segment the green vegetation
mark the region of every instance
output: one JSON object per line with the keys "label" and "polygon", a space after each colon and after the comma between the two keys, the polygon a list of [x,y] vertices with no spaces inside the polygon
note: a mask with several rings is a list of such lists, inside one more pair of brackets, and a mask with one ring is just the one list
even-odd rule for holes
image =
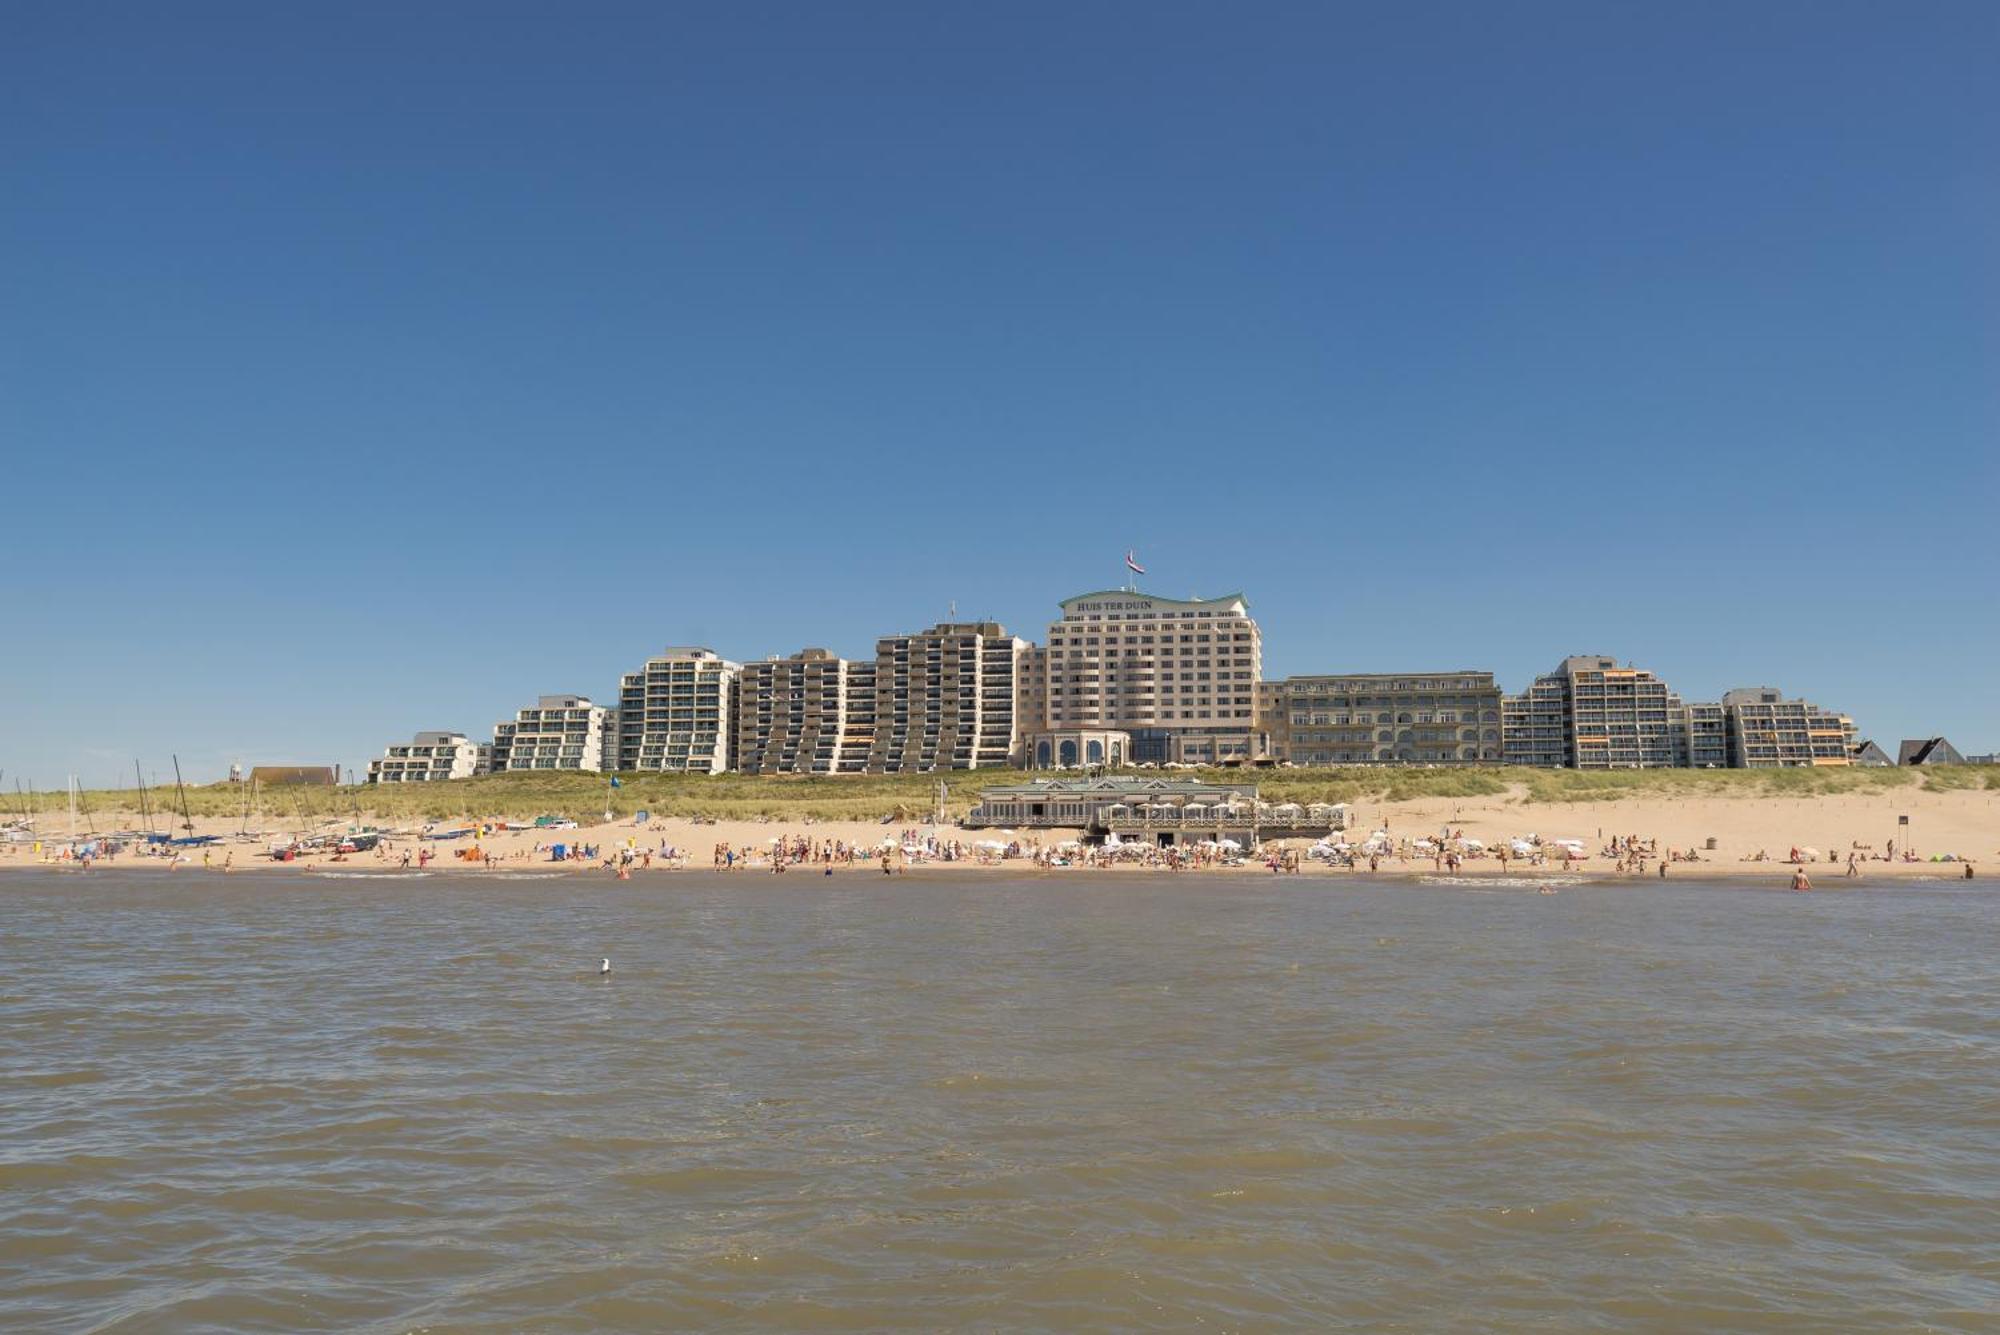
{"label": "green vegetation", "polygon": [[[1724,771],[1669,770],[1585,772],[1507,768],[1352,768],[1166,772],[1155,776],[1256,784],[1267,800],[1306,802],[1397,801],[1437,797],[1489,797],[1517,793],[1529,803],[1595,801],[1648,796],[1749,798],[1881,791],[1920,785],[1925,790],[2000,790],[2000,768],[1967,766],[1916,769],[1855,768]],[[757,817],[874,820],[889,814],[915,818],[930,810],[939,778],[948,784],[947,810],[957,817],[978,800],[980,789],[1031,777],[1015,770],[928,775],[778,776],[626,775],[610,798],[609,808],[622,815],[643,808],[659,815],[740,819]],[[471,817],[523,818],[544,814],[590,819],[608,807],[605,776],[573,773],[520,773],[441,784],[371,787],[265,789],[257,796],[266,824],[352,815],[398,823]],[[239,816],[248,795],[240,785],[188,788],[188,804],[194,815],[213,818]],[[99,813],[138,811],[137,792],[126,790],[84,793],[86,809]],[[177,801],[171,788],[151,792],[151,802],[163,813]],[[61,794],[43,794],[39,805],[45,813],[62,809]]]}

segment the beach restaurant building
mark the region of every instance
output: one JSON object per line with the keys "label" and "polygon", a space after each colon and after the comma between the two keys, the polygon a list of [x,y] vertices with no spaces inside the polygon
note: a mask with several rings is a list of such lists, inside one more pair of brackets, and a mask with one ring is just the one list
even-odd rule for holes
{"label": "beach restaurant building", "polygon": [[1091,840],[1143,841],[1164,845],[1230,838],[1245,846],[1269,838],[1321,836],[1348,828],[1351,812],[1345,804],[1271,804],[1260,800],[1256,785],[1212,783],[1192,780],[1136,777],[1105,777],[1086,779],[1046,779],[985,789],[964,823],[969,826],[1015,829],[1080,829]]}

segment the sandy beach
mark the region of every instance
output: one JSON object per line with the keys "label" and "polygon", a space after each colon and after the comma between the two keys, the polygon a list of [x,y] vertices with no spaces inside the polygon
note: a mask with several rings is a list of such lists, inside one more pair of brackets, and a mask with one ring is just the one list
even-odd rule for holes
{"label": "sandy beach", "polygon": [[[1816,884],[1844,881],[1849,852],[1856,854],[1861,879],[1962,876],[1968,862],[1980,876],[2000,868],[2000,794],[1981,791],[1900,791],[1789,798],[1644,798],[1572,803],[1529,803],[1518,793],[1484,798],[1438,798],[1361,804],[1350,839],[1384,828],[1396,842],[1448,832],[1497,848],[1516,839],[1578,840],[1590,854],[1567,871],[1589,877],[1630,877],[1601,851],[1612,839],[1631,838],[1650,848],[1646,872],[1655,876],[1660,855],[1693,851],[1698,860],[1669,862],[1670,877],[1735,877],[1762,872],[1789,881],[1792,850],[1804,850]],[[880,872],[877,850],[889,840],[893,867],[975,871],[989,868],[1022,869],[1034,852],[1080,837],[1076,830],[998,831],[953,825],[791,819],[702,821],[655,815],[640,825],[631,816],[570,829],[497,829],[486,821],[479,832],[452,839],[426,838],[465,822],[396,828],[377,849],[342,857],[327,851],[275,862],[268,850],[302,832],[270,820],[245,832],[241,820],[196,818],[196,833],[219,836],[221,843],[184,850],[188,865],[288,869],[402,870],[405,853],[415,866],[426,849],[428,871],[562,871],[607,875],[603,862],[629,849],[635,876],[714,866],[718,844],[735,851],[739,870],[771,872],[773,844],[805,838],[816,852],[828,842],[859,849],[852,867],[837,862],[839,873]],[[41,838],[0,842],[0,869],[61,863],[68,840],[66,817],[50,813],[40,820]],[[1486,855],[1464,858],[1453,874],[1479,876],[1564,871],[1558,854],[1535,863]],[[1430,856],[1390,856],[1380,859],[1375,876],[1430,875],[1444,869]],[[171,860],[128,851],[95,864],[94,870],[166,870]],[[139,829],[137,813],[98,811],[89,820],[96,834]],[[1302,875],[1370,876],[1368,866],[1332,867],[1300,857]],[[905,843],[927,849],[956,843],[964,855],[954,861],[903,854]],[[548,849],[555,844],[589,846],[594,856],[554,863]],[[999,858],[976,847],[983,841],[1019,843],[1023,857]],[[1264,850],[1303,853],[1312,839],[1267,842]],[[1056,867],[1052,875],[1130,870],[1135,868]],[[329,820],[308,832],[333,834],[351,828],[351,822]],[[1269,874],[1263,859],[1252,856],[1237,871]],[[1896,841],[1897,860],[1884,860],[1891,841]]]}

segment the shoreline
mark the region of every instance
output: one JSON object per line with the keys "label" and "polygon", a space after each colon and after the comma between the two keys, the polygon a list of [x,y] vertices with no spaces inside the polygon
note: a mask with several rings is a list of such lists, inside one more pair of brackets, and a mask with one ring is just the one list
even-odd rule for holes
{"label": "shoreline", "polygon": [[[874,863],[837,864],[829,876],[819,864],[794,864],[779,873],[766,864],[719,870],[707,864],[632,866],[627,877],[596,862],[435,863],[421,869],[372,860],[281,862],[259,859],[225,868],[142,857],[126,857],[85,866],[75,861],[0,860],[0,873],[45,871],[77,876],[196,875],[209,877],[266,874],[318,879],[410,881],[440,877],[452,880],[543,880],[667,883],[690,875],[757,882],[771,879],[929,881],[1004,876],[1026,879],[1120,880],[1141,876],[1231,880],[1254,878],[1386,887],[1495,885],[1508,887],[1657,886],[1674,883],[1733,884],[1755,880],[1786,891],[1799,866],[1791,863],[1697,864],[1698,869],[1672,863],[1668,876],[1583,866],[1570,869],[1462,865],[1456,872],[1409,866],[1366,868],[1330,867],[1316,863],[1274,872],[1262,862],[1175,868],[1154,864],[1041,866],[1027,857],[992,862],[938,861],[893,866],[887,875]],[[1969,878],[1965,862],[1878,864],[1848,878],[1843,864],[1804,864],[1813,892],[1949,882],[1974,885],[2000,883],[2000,873],[1981,872],[1976,863]]]}
{"label": "shoreline", "polygon": [[[1357,845],[1379,830],[1391,848],[1371,873],[1364,853],[1355,867],[1331,866],[1309,858],[1310,837],[1265,840],[1264,850],[1298,858],[1302,877],[1413,884],[1427,878],[1550,880],[1573,876],[1584,882],[1658,881],[1659,857],[1671,853],[1697,860],[1669,860],[1667,879],[1788,881],[1798,868],[1789,858],[1796,848],[1814,888],[1913,880],[1962,880],[1969,863],[1976,879],[2000,871],[2000,791],[1957,790],[1941,792],[1840,793],[1805,797],[1650,797],[1555,804],[1525,801],[1522,793],[1358,803],[1346,838]],[[245,833],[240,819],[195,816],[193,832],[219,842],[183,849],[183,869],[221,871],[344,872],[395,875],[404,856],[430,852],[428,871],[464,875],[617,876],[601,862],[630,853],[632,879],[711,869],[717,847],[729,848],[750,865],[726,873],[768,877],[773,846],[806,844],[809,858],[788,866],[785,875],[818,875],[827,844],[841,850],[836,875],[880,875],[879,859],[886,843],[897,875],[1008,873],[1027,876],[1138,871],[1227,876],[1274,875],[1258,856],[1236,867],[1213,865],[1220,851],[1195,852],[1200,864],[1180,871],[1135,860],[1115,865],[1039,867],[1032,855],[1082,837],[1079,829],[997,829],[915,820],[709,819],[659,814],[580,823],[575,828],[519,827],[490,815],[380,831],[385,847],[344,856],[312,852],[290,863],[271,860],[269,848],[303,836],[333,836],[359,828],[351,818],[330,818]],[[0,870],[55,867],[69,835],[45,815],[39,838],[0,839]],[[138,812],[99,809],[88,822],[111,838],[144,824]],[[1463,840],[1459,867],[1439,867],[1430,848],[1408,845],[1447,832]],[[92,871],[170,870],[168,862],[128,849]],[[1609,849],[1635,839],[1645,851],[1644,875],[1618,870]],[[1494,856],[1518,839],[1547,849],[1542,865]],[[552,844],[590,848],[588,859],[551,861],[546,850]],[[1558,841],[1579,845],[1586,856],[1565,872]],[[919,850],[957,844],[960,861],[924,857]],[[1022,856],[1000,858],[994,845],[1018,845]],[[1856,857],[1859,877],[1845,876],[1848,854]],[[674,869],[662,865],[670,849],[680,861]],[[1894,840],[1896,861],[1882,859]]]}

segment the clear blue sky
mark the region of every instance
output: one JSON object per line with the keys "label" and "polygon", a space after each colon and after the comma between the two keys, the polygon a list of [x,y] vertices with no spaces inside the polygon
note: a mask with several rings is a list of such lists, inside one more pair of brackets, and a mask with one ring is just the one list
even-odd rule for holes
{"label": "clear blue sky", "polygon": [[2000,603],[1992,525],[2000,448],[2000,4],[1567,4],[537,5],[481,4],[12,4],[0,48],[0,448],[9,579],[0,620],[1,782],[115,781],[137,757],[212,777],[230,760],[353,764],[421,727],[485,732],[542,691],[598,692],[660,645],[699,642],[744,659],[820,644],[851,656],[959,607],[1041,640],[1060,597],[1116,583],[1131,545],[1163,594],[1246,592],[1265,631],[1268,673],[1490,667],[1511,690],[1571,652],[1605,652],[1654,668],[1691,699],[1765,682],[1851,712],[1878,739],[1944,731],[1968,751],[2000,747]]}

